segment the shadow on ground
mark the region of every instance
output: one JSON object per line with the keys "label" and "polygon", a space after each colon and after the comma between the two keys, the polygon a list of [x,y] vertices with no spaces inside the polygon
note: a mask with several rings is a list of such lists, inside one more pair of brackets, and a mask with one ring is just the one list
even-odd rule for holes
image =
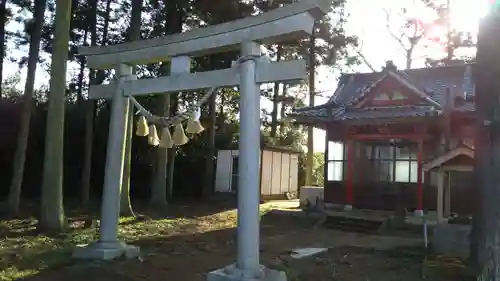
{"label": "shadow on ground", "polygon": [[[37,204],[27,202],[22,209],[23,213],[17,218],[5,218],[0,221],[0,280],[14,280],[19,277],[36,274],[40,271],[69,264],[72,250],[75,245],[88,243],[98,238],[98,231],[93,221],[97,217],[99,204],[95,203],[93,207],[85,210],[70,207],[66,211],[70,228],[64,233],[54,236],[39,235],[36,229],[37,220],[27,214],[35,213],[38,208]],[[183,201],[160,209],[152,209],[147,203],[135,202],[134,207],[138,218],[121,218],[118,236],[122,239],[134,243],[139,240],[152,239],[161,239],[178,235],[189,234],[234,226],[236,217],[233,209],[235,202],[229,198],[215,198],[208,202],[199,203]],[[93,222],[87,226],[88,221]]]}
{"label": "shadow on ground", "polygon": [[[13,263],[20,259],[32,258],[33,263],[22,263],[17,269],[35,268],[40,272],[33,272],[32,276],[21,278],[11,278],[7,280],[46,281],[119,281],[145,280],[150,281],[204,281],[206,273],[234,262],[236,245],[235,212],[224,212],[219,210],[232,209],[231,203],[221,207],[216,203],[201,204],[172,206],[167,211],[169,216],[162,216],[162,210],[158,215],[159,219],[152,219],[148,221],[123,221],[118,234],[131,243],[141,247],[141,258],[133,260],[119,260],[111,262],[73,262],[70,258],[69,246],[94,239],[95,229],[86,233],[79,229],[64,239],[35,236],[35,240],[25,239],[23,246],[26,249],[26,243],[34,243],[32,247],[38,250],[36,255],[12,250],[8,253],[20,255],[5,262]],[[261,264],[286,271],[292,281],[323,281],[330,280],[357,281],[409,281],[418,280],[423,259],[421,241],[412,238],[390,237],[343,232],[320,227],[314,227],[317,221],[310,218],[267,214],[261,217]],[[328,251],[319,255],[297,260],[290,257],[290,253],[297,247],[329,247]],[[439,273],[434,277],[427,278],[430,281],[458,281],[458,278],[450,279]],[[18,238],[11,238],[12,242],[14,246]],[[185,216],[181,219],[174,219],[180,214]],[[2,269],[8,268],[9,264],[2,264]]]}
{"label": "shadow on ground", "polygon": [[[236,196],[232,194],[218,194],[209,199],[205,199],[201,203],[199,199],[182,199],[173,201],[171,204],[160,208],[155,205],[154,209],[148,201],[133,201],[132,205],[135,211],[139,213],[144,213],[154,218],[164,218],[168,217],[183,218],[193,218],[211,215],[230,210],[235,209],[237,205],[236,200]],[[84,216],[88,215],[97,218],[100,213],[100,200],[92,201],[87,208],[82,208],[79,202],[72,200],[67,200],[65,203],[65,213],[68,218]],[[23,201],[23,207],[20,211],[20,215],[14,219],[27,220],[33,220],[39,212],[40,208],[38,201]],[[0,219],[5,220],[13,219],[8,214],[6,202],[0,203]]]}
{"label": "shadow on ground", "polygon": [[[92,263],[82,262],[62,265],[54,269],[45,270],[34,276],[16,280],[40,281],[87,280],[99,281],[138,280],[183,280],[196,281],[205,279],[205,273],[232,263],[235,257],[235,248],[236,228],[227,228],[203,233],[181,233],[166,237],[149,238],[137,240],[134,244],[141,247],[142,259],[132,260],[120,260],[112,262]],[[286,242],[291,242],[285,238],[300,229],[309,226],[308,222],[297,221],[292,223],[293,218],[286,218],[271,216],[264,216],[261,222],[262,228],[261,232],[263,245],[269,243],[265,241],[273,241],[273,247],[262,247],[261,254],[266,262],[272,256],[276,256],[278,250],[286,254],[290,252],[282,249],[282,245]],[[91,276],[87,272],[92,272]]]}

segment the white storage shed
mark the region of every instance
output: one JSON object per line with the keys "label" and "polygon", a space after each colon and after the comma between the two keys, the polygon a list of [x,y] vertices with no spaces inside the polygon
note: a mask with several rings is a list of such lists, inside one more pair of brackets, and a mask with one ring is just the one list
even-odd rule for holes
{"label": "white storage shed", "polygon": [[[260,160],[260,169],[261,195],[263,198],[270,197],[287,197],[290,195],[296,198],[298,191],[298,165],[299,153],[291,149],[270,147],[261,149]],[[215,192],[230,192],[235,193],[238,188],[238,179],[239,173],[238,164],[239,150],[226,149],[228,150],[218,150],[217,158]]]}

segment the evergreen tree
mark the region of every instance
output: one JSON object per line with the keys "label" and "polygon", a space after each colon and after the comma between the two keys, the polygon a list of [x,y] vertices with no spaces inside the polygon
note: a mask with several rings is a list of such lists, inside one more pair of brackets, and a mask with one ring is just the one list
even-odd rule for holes
{"label": "evergreen tree", "polygon": [[55,30],[52,57],[49,101],[45,149],[44,173],[42,185],[41,212],[39,224],[42,230],[49,232],[61,232],[65,226],[65,221],[63,201],[63,165],[64,131],[66,80],[66,75],[60,75],[66,73],[67,65],[69,41],[69,34],[71,18],[71,1],[67,0],[57,0],[56,6],[55,25]]}

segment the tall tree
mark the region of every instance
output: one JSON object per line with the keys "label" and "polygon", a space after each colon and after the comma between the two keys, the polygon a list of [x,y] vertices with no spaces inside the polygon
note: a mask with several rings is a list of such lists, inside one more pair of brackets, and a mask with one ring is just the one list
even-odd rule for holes
{"label": "tall tree", "polygon": [[50,91],[48,108],[44,163],[41,204],[40,226],[43,231],[50,232],[59,232],[65,229],[65,220],[63,204],[63,163],[64,133],[65,108],[66,76],[69,41],[69,34],[71,18],[71,0],[56,0],[55,29],[50,76]]}
{"label": "tall tree", "polygon": [[[313,36],[304,40],[300,40],[295,42],[285,42],[281,45],[280,54],[281,59],[290,59],[303,58],[308,62],[309,80],[309,106],[314,105],[316,72],[316,66],[321,65],[335,66],[337,68],[341,68],[358,62],[345,50],[349,47],[356,47],[357,43],[357,38],[346,35],[344,25],[346,21],[345,10],[345,0],[336,0],[331,2],[331,12],[327,14],[333,18],[326,16],[322,20],[316,21],[313,31]],[[312,179],[313,151],[313,127],[308,127],[307,142],[308,151],[307,155],[305,173],[305,180],[306,184],[310,183]],[[295,0],[281,0],[277,1],[255,1],[259,10],[264,11],[275,8],[282,4],[289,4]],[[276,131],[273,123],[279,124],[274,116],[278,114],[278,103],[272,109],[270,127],[271,125],[270,135],[273,139]],[[287,97],[281,95],[278,100],[274,101],[274,97],[270,98],[272,102],[283,103],[289,101]],[[284,145],[288,136],[280,136],[284,142],[278,141]],[[277,95],[280,87],[275,87],[274,95]],[[269,97],[267,93],[263,95]]]}
{"label": "tall tree", "polygon": [[477,144],[475,172],[479,181],[479,195],[475,220],[480,220],[473,224],[473,243],[477,247],[475,255],[477,267],[477,281],[500,281],[500,206],[497,199],[500,195],[500,189],[498,188],[500,163],[500,114],[500,82],[498,78],[500,74],[500,58],[498,49],[500,29],[500,4],[495,4],[494,8],[481,24],[478,38],[476,71],[474,76],[476,93],[476,110],[477,120],[476,124]]}
{"label": "tall tree", "polygon": [[[83,165],[81,179],[81,190],[82,202],[84,206],[88,205],[90,198],[90,185],[92,161],[92,151],[94,132],[94,122],[96,107],[96,101],[89,99],[86,102],[85,114],[84,145],[84,152]],[[97,16],[99,12],[98,5],[98,0],[91,0],[89,3],[89,27],[91,31],[91,46],[97,46],[98,42]],[[104,21],[102,29],[102,40],[101,45],[103,46],[107,44],[111,13],[111,6],[112,0],[106,0],[106,5],[104,15]],[[105,79],[106,75],[103,70],[99,70],[96,74],[94,71],[89,71],[89,84],[101,84]]]}
{"label": "tall tree", "polygon": [[[134,214],[130,199],[130,181],[131,161],[134,118],[134,110],[133,106],[129,105],[127,114],[129,119],[127,127],[125,153],[125,159],[121,194],[120,207],[120,214],[124,216],[134,216]],[[142,0],[132,0],[131,21],[128,33],[128,40],[131,41],[140,40],[142,5]],[[132,72],[136,74],[137,70],[135,67]]]}
{"label": "tall tree", "polygon": [[280,136],[285,136],[286,129],[287,125],[287,123],[285,120],[287,107],[287,103],[285,98],[283,98],[288,96],[288,89],[290,85],[283,85],[282,95],[283,97],[281,106],[280,111],[280,116],[282,120],[281,120],[279,129],[280,133]]}
{"label": "tall tree", "polygon": [[431,67],[445,66],[446,65],[461,64],[473,61],[473,56],[463,56],[457,55],[457,50],[462,50],[471,49],[476,47],[476,41],[471,32],[459,30],[452,25],[451,13],[453,9],[453,5],[451,0],[448,0],[444,3],[438,0],[422,0],[431,10],[435,12],[436,18],[430,26],[429,30],[444,30],[443,34],[434,32],[430,32],[429,40],[443,48],[443,54],[441,58],[426,58],[426,64]]}
{"label": "tall tree", "polygon": [[[273,106],[271,116],[271,130],[270,134],[271,138],[276,138],[277,135],[278,119],[279,92],[280,86],[281,83],[275,81],[274,86],[272,100]],[[277,49],[276,54],[276,60],[278,63],[281,59],[283,50],[283,46],[279,45],[278,45],[276,49]]]}
{"label": "tall tree", "polygon": [[[222,128],[224,125],[225,114],[224,107],[230,107],[234,111],[238,111],[237,106],[233,106],[229,104],[230,100],[225,98],[226,93],[226,89],[221,89],[211,97],[208,103],[207,118],[208,121],[206,139],[206,149],[204,150],[205,166],[205,171],[203,181],[202,195],[206,197],[210,196],[213,192],[215,164],[216,142],[216,128]],[[194,13],[197,14],[200,20],[210,25],[217,24],[237,19],[246,16],[252,12],[254,8],[254,3],[247,3],[243,1],[233,1],[221,0],[220,2],[208,1],[201,1],[197,2],[194,8]],[[237,58],[237,52],[228,52],[230,53],[216,54],[196,60],[202,71],[225,68],[230,67],[232,61]],[[218,96],[220,99],[220,113],[216,111]]]}
{"label": "tall tree", "polygon": [[[310,38],[309,55],[309,102],[308,106],[314,106],[315,86],[316,60],[316,31],[317,23],[315,23],[312,34]],[[307,126],[307,150],[306,165],[305,186],[311,186],[313,180],[314,148],[314,142],[313,138],[314,132],[314,126]]]}
{"label": "tall tree", "polygon": [[[158,148],[157,150],[155,166],[155,180],[152,187],[151,202],[159,207],[167,205],[167,185],[170,191],[172,183],[171,179],[174,173],[169,173],[169,167],[173,167],[173,161],[175,161],[175,153],[176,149],[175,147],[171,149]],[[184,18],[184,11],[185,5],[179,0],[163,0],[164,6],[166,10],[165,17],[165,34],[169,35],[182,32],[182,26]],[[159,102],[157,112],[162,115],[175,113],[176,102],[177,96],[166,95],[162,95]],[[162,68],[163,71],[162,76],[169,72],[167,68],[166,69],[167,64],[163,63]],[[169,184],[167,184],[167,177],[169,180]],[[173,155],[170,158],[169,155]]]}
{"label": "tall tree", "polygon": [[17,145],[13,165],[13,174],[8,198],[9,212],[14,216],[18,215],[24,171],[27,147],[30,128],[30,122],[32,113],[36,71],[38,62],[44,16],[46,0],[39,0],[34,2],[34,12],[33,19],[27,23],[25,29],[30,37],[30,45],[28,58],[27,75],[24,89],[22,114],[20,127],[18,135]]}
{"label": "tall tree", "polygon": [[[396,42],[404,54],[406,69],[411,68],[416,59],[424,59],[427,66],[435,67],[457,63],[456,51],[460,49],[474,47],[475,43],[470,33],[458,30],[452,26],[451,21],[450,12],[453,8],[450,0],[446,1],[438,0],[420,0],[414,1],[411,6],[395,9],[384,9],[386,16],[386,28],[389,34]],[[435,59],[436,48],[442,48],[444,57]],[[425,10],[427,15],[425,19],[415,13],[414,10]],[[468,60],[471,58],[459,58],[458,64]]]}
{"label": "tall tree", "polygon": [[7,14],[6,4],[7,0],[0,0],[0,16],[1,20],[0,25],[0,98],[2,98],[2,93],[3,71],[3,66],[5,55],[5,26],[7,22],[7,18],[8,12]]}
{"label": "tall tree", "polygon": [[[159,147],[154,151],[153,176],[151,188],[151,194],[150,201],[153,206],[161,208],[164,207],[168,204],[167,197],[167,181],[168,157],[169,149]],[[159,9],[156,15],[156,22],[157,30],[162,35],[168,34],[168,28],[172,29],[172,26],[169,21],[170,20],[167,15],[175,15],[175,10],[176,8],[175,1],[163,0],[164,9]],[[161,116],[168,116],[170,113],[170,95],[163,95],[156,98],[159,100],[156,109],[156,113]],[[168,62],[162,62],[159,71],[159,75],[169,75],[169,66]],[[164,32],[161,32],[162,22],[165,24]],[[159,7],[160,3],[155,3]]]}
{"label": "tall tree", "polygon": [[216,124],[217,115],[216,108],[216,94],[214,93],[210,98],[208,105],[208,114],[210,121],[209,120],[208,135],[207,152],[205,162],[205,171],[203,185],[204,183],[203,192],[203,196],[206,197],[211,196],[213,192],[215,165],[215,156],[216,150],[215,146]]}

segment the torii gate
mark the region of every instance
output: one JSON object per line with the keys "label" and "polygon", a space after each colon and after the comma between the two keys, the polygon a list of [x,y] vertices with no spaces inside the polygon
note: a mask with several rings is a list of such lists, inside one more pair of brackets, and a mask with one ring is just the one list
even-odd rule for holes
{"label": "torii gate", "polygon": [[[259,262],[260,203],[259,186],[260,116],[260,93],[259,84],[278,81],[284,82],[306,78],[305,62],[301,60],[286,61],[270,63],[268,58],[261,57],[260,44],[272,44],[300,38],[311,34],[315,21],[329,11],[331,0],[303,0],[259,15],[221,24],[163,37],[102,47],[82,47],[78,53],[86,57],[89,68],[96,69],[116,69],[117,81],[107,85],[92,85],[89,90],[89,97],[93,99],[112,99],[101,213],[100,236],[98,241],[76,251],[74,256],[80,258],[109,260],[124,255],[133,256],[138,255],[138,248],[127,245],[117,239],[117,231],[120,197],[124,160],[125,132],[127,125],[126,109],[130,106],[128,96],[135,96],[159,93],[171,94],[176,92],[197,90],[205,88],[239,86],[240,90],[240,116],[241,128],[239,148],[240,152],[239,163],[241,173],[239,178],[237,244],[237,253],[236,264],[208,274],[208,280],[286,280],[285,273],[265,269]],[[241,57],[237,64],[228,69],[194,73],[190,73],[190,57],[213,54],[240,49]],[[133,65],[165,61],[171,60],[170,76],[137,80],[132,71]]]}

